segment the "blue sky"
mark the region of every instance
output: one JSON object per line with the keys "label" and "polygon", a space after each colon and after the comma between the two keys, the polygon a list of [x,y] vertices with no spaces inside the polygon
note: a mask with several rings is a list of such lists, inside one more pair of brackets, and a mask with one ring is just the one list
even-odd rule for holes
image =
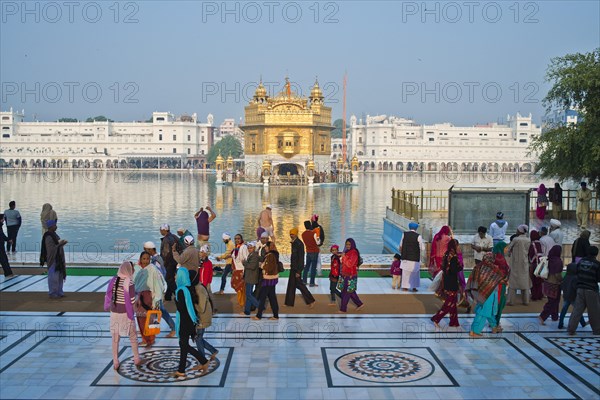
{"label": "blue sky", "polygon": [[588,52],[600,46],[600,1],[460,1],[454,2],[390,1],[296,2],[264,1],[252,2],[148,1],[46,2],[0,1],[0,109],[13,108],[26,110],[27,119],[52,120],[62,117],[84,118],[101,114],[123,121],[148,119],[152,111],[170,111],[176,114],[196,112],[204,122],[208,113],[213,113],[217,124],[227,117],[239,118],[260,77],[275,91],[281,90],[286,74],[306,95],[317,76],[336,119],[342,116],[342,81],[344,73],[348,74],[347,115],[387,114],[413,118],[421,123],[450,122],[462,126],[503,119],[510,113],[532,114],[538,123],[544,110],[541,101],[548,89],[543,77],[550,58],[574,52]]}

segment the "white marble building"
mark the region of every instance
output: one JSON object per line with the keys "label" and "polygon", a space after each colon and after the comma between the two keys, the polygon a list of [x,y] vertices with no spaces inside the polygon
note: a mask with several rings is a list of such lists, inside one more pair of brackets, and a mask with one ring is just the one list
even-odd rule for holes
{"label": "white marble building", "polygon": [[517,113],[516,116],[508,116],[505,124],[491,123],[466,127],[459,127],[449,123],[443,123],[431,125],[421,125],[412,120],[391,116],[367,116],[366,121],[359,120],[353,115],[350,121],[351,128],[350,147],[352,152],[358,156],[362,170],[408,170],[441,171],[445,170],[460,171],[532,171],[536,160],[535,155],[528,155],[528,148],[533,138],[541,134],[541,129],[533,123],[531,115],[524,117]]}
{"label": "white marble building", "polygon": [[0,165],[24,167],[93,167],[104,168],[132,166],[143,167],[199,166],[203,164],[206,156],[213,143],[214,128],[212,115],[208,115],[206,124],[199,122],[197,115],[177,117],[169,112],[153,112],[151,122],[110,122],[106,121],[82,122],[24,122],[24,113],[11,110],[0,113]]}

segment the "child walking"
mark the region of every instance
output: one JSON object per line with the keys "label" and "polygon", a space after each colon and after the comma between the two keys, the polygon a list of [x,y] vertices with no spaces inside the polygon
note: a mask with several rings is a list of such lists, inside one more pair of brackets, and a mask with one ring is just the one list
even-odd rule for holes
{"label": "child walking", "polygon": [[330,247],[331,254],[330,269],[329,277],[330,283],[330,301],[329,306],[336,306],[336,296],[341,297],[341,292],[337,289],[337,285],[339,280],[341,261],[339,254],[339,246],[335,244]]}
{"label": "child walking", "polygon": [[390,272],[392,276],[392,289],[400,289],[402,271],[401,266],[401,258],[400,254],[396,253],[395,255],[394,253],[394,260],[391,265]]}

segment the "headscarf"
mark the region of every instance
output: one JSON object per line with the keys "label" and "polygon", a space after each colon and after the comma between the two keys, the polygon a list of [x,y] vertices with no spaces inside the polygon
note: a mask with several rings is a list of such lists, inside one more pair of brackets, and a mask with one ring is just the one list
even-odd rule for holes
{"label": "headscarf", "polygon": [[449,236],[451,232],[450,227],[445,225],[440,230],[434,237],[432,241],[430,253],[429,266],[429,271],[432,277],[436,275],[439,270],[443,261],[443,258],[447,249],[447,244],[450,240],[450,236]]}
{"label": "headscarf", "polygon": [[349,249],[346,248],[346,246],[344,246],[344,253],[346,253],[350,251],[351,250],[357,250],[356,244],[353,238],[350,238],[346,239],[346,242],[350,242],[351,248]]}
{"label": "headscarf", "polygon": [[[177,288],[175,292],[175,298],[178,299],[178,292],[181,291],[183,292],[185,300],[186,308],[191,319],[194,324],[196,324],[198,320],[193,303],[191,293],[189,288],[191,285],[188,269],[181,267],[177,269],[176,278],[176,284]],[[181,312],[177,311],[176,326],[176,331],[179,338],[180,330],[180,324],[181,318],[180,313]]]}
{"label": "headscarf", "polygon": [[41,222],[45,224],[47,220],[56,220],[57,218],[56,212],[53,209],[51,204],[47,203],[45,203],[42,208],[41,215],[40,213],[41,221]]}
{"label": "headscarf", "polygon": [[124,280],[124,289],[125,297],[127,300],[128,292],[129,288],[131,284],[131,280],[133,279],[134,268],[132,262],[128,261],[123,261],[118,270],[117,275],[120,278]]}
{"label": "headscarf", "polygon": [[504,241],[499,241],[493,246],[492,253],[495,254],[504,254],[504,250],[507,245]]}
{"label": "headscarf", "polygon": [[561,257],[562,247],[558,245],[554,245],[550,250],[548,254],[548,268],[549,274],[554,274],[561,273],[563,269],[563,263]]}
{"label": "headscarf", "polygon": [[585,239],[589,240],[590,236],[591,236],[591,232],[588,230],[586,229],[581,232],[579,237]]}
{"label": "headscarf", "polygon": [[538,231],[534,230],[533,229],[530,233],[530,238],[532,242],[540,240],[540,235]]}
{"label": "headscarf", "polygon": [[546,195],[547,191],[547,190],[544,184],[543,183],[537,188],[538,195]]}
{"label": "headscarf", "polygon": [[[153,306],[163,299],[163,295],[166,290],[166,282],[160,270],[151,262],[144,269],[138,264],[134,269],[134,283],[136,291],[139,293],[147,290],[151,292],[152,296]],[[147,252],[142,252],[143,254]]]}
{"label": "headscarf", "polygon": [[[129,292],[130,285],[133,278],[134,267],[132,262],[128,261],[123,261],[119,268],[117,272],[117,277],[123,280],[123,291],[125,307],[128,319],[133,320],[134,318],[133,306],[131,303],[131,296]],[[116,303],[116,288],[117,287],[113,286],[112,295],[113,295],[112,299],[113,303]]]}

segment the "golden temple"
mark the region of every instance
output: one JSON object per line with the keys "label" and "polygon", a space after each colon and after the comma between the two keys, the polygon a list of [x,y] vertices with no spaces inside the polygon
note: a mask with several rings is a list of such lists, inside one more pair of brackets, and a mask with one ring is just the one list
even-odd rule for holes
{"label": "golden temple", "polygon": [[334,129],[331,122],[331,107],[325,106],[323,93],[316,80],[307,99],[292,91],[291,84],[287,76],[284,90],[273,97],[269,96],[261,80],[250,103],[245,108],[245,122],[242,128],[245,140],[244,149],[246,166],[251,163],[261,166],[269,163],[272,168],[272,173],[276,175],[285,171],[302,175],[307,172],[307,166],[314,166],[316,171],[329,169],[331,146],[330,132]]}

